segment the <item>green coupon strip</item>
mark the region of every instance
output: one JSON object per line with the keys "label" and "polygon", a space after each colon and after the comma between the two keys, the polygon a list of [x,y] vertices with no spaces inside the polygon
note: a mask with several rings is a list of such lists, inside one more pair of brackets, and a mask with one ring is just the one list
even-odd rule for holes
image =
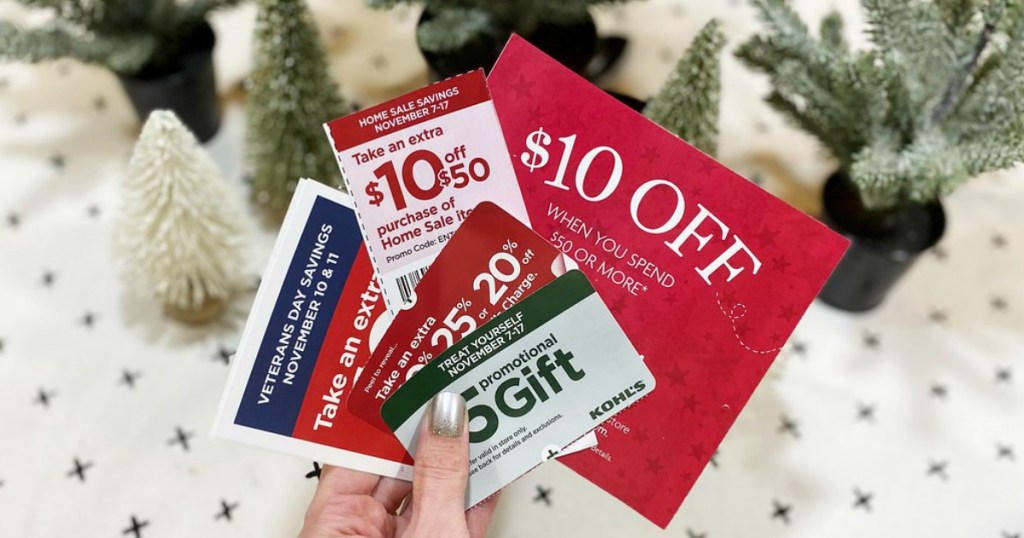
{"label": "green coupon strip", "polygon": [[541,462],[557,455],[562,448],[654,390],[655,379],[583,273],[574,270],[565,274],[455,344],[416,373],[383,404],[382,417],[410,453],[415,453],[420,420],[434,395],[442,391],[461,393],[467,401],[470,419],[470,482],[466,500],[467,508],[488,497]]}

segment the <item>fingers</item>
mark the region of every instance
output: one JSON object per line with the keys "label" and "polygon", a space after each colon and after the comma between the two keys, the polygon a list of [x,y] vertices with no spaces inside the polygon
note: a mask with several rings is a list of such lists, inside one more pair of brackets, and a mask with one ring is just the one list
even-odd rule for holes
{"label": "fingers", "polygon": [[393,530],[394,523],[386,509],[370,495],[380,480],[378,476],[358,471],[325,465],[321,471],[320,480],[313,498],[307,510],[300,538],[314,538],[356,535],[369,535],[377,530]]}
{"label": "fingers", "polygon": [[396,514],[405,499],[412,492],[412,484],[408,481],[390,478],[381,478],[372,493],[372,497],[382,504],[386,508],[389,513]]}
{"label": "fingers", "polygon": [[471,538],[484,538],[486,534],[498,502],[500,492],[499,492],[478,504],[466,512],[466,521],[469,532]]}
{"label": "fingers", "polygon": [[456,522],[464,526],[465,499],[468,476],[468,460],[469,446],[465,400],[458,394],[443,392],[436,396],[428,408],[420,428],[417,450],[415,455],[412,506],[414,519],[425,528],[443,529]]}
{"label": "fingers", "polygon": [[349,494],[370,495],[380,480],[379,476],[359,471],[333,466],[325,465],[322,469],[316,495],[314,497],[314,502],[318,496],[332,497]]}

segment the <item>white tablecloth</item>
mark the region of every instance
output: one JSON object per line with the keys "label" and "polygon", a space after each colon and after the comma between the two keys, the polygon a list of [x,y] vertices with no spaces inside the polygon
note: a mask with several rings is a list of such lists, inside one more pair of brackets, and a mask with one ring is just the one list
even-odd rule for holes
{"label": "white tablecloth", "polygon": [[[179,536],[294,536],[315,483],[312,463],[211,438],[208,432],[234,347],[253,295],[238,296],[221,322],[192,329],[164,319],[155,305],[126,291],[118,277],[109,242],[126,163],[138,126],[113,76],[100,69],[64,61],[39,67],[0,66],[0,537],[121,536],[135,523],[144,538]],[[559,536],[802,537],[906,536],[1005,538],[1024,537],[1024,285],[1024,173],[1018,170],[979,179],[948,198],[949,229],[939,248],[922,259],[880,309],[854,316],[815,303],[665,533],[557,463],[547,463],[507,488],[492,530],[493,537]],[[832,165],[810,138],[789,128],[759,101],[766,84],[729,57],[725,58],[721,159],[803,210],[815,211],[820,184]],[[414,45],[415,11],[369,12],[356,0],[320,0],[313,3],[339,84],[348,97],[368,105],[425,83],[424,66]],[[660,0],[601,14],[600,29],[631,36],[628,52],[606,86],[642,97],[654,92],[695,31],[711,14],[722,17],[732,46],[758,27],[751,10],[737,1],[709,3]],[[244,119],[242,81],[249,66],[252,6],[217,15],[219,81],[225,104],[225,128],[209,146],[241,198],[246,196],[240,150]],[[266,262],[274,232],[253,221],[247,274],[255,281]],[[797,3],[807,18],[818,20],[829,4],[807,0]],[[834,2],[858,22],[855,1]],[[18,12],[3,3],[0,14]]]}

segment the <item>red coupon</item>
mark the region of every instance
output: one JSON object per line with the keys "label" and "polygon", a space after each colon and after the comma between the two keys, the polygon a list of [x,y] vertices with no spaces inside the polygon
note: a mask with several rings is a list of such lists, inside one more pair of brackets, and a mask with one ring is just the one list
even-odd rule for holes
{"label": "red coupon", "polygon": [[414,373],[457,341],[566,271],[558,250],[511,215],[492,203],[483,202],[476,207],[439,254],[415,290],[411,303],[397,313],[390,327],[372,354],[348,399],[348,406],[351,413],[387,432],[391,431],[381,418],[381,408],[385,400]]}
{"label": "red coupon", "polygon": [[511,39],[491,73],[488,82],[534,229],[579,264],[654,374],[659,389],[597,429],[600,446],[562,459],[564,463],[662,527],[667,525],[847,246],[847,241],[810,217],[780,201],[603,92],[517,36]]}

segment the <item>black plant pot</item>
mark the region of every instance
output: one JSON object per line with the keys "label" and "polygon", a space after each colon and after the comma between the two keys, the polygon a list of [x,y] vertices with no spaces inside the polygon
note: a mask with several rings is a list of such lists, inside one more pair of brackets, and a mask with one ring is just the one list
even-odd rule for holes
{"label": "black plant pot", "polygon": [[[523,37],[564,65],[579,73],[583,73],[595,55],[598,43],[596,27],[589,15],[586,20],[578,23],[568,24],[541,23],[533,32]],[[512,32],[504,32],[497,35],[480,35],[458,49],[439,53],[427,51],[420,46],[420,50],[428,65],[430,79],[436,81],[479,68],[489,71],[494,64]],[[419,21],[420,24],[433,18],[433,13],[429,10],[424,10]]]}
{"label": "black plant pot", "polygon": [[605,92],[615,98],[620,102],[637,112],[642,113],[648,102],[637,98],[624,94],[610,90],[605,90]]}
{"label": "black plant pot", "polygon": [[165,109],[172,110],[200,141],[206,142],[216,134],[220,125],[220,112],[217,97],[212,57],[215,40],[214,32],[207,23],[203,23],[190,35],[184,37],[185,48],[171,61],[158,65],[152,64],[144,66],[138,73],[117,75],[141,121],[145,121],[152,110]]}
{"label": "black plant pot", "polygon": [[946,225],[945,213],[940,203],[903,205],[890,210],[874,211],[866,209],[850,180],[843,173],[835,173],[826,182],[823,196],[825,213],[823,220],[832,228],[851,240],[850,247],[819,294],[819,298],[828,304],[845,311],[867,311],[879,305],[891,289],[921,255],[941,239]]}

